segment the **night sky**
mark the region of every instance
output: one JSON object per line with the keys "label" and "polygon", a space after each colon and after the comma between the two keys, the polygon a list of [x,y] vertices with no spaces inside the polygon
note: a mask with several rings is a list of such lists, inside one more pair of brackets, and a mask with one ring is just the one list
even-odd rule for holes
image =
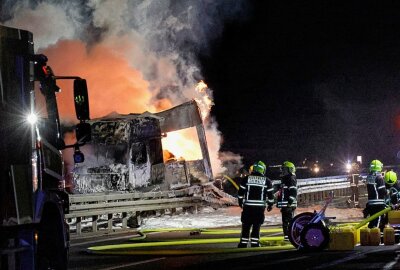
{"label": "night sky", "polygon": [[[2,0],[0,4],[0,23],[32,31],[37,39],[36,48],[42,47],[46,53],[53,52],[56,60],[66,53],[62,46],[80,46],[82,58],[78,65],[70,61],[58,61],[60,73],[72,70],[89,79],[93,103],[102,104],[103,114],[113,111],[126,113],[154,110],[148,106],[167,100],[176,105],[198,96],[193,86],[203,78],[213,92],[215,105],[211,115],[216,119],[223,138],[222,151],[229,151],[241,155],[246,166],[258,159],[272,165],[289,160],[300,166],[303,159],[338,164],[362,155],[364,164],[373,159],[379,159],[386,165],[400,165],[400,53],[400,1],[278,0],[177,0],[123,1],[124,5],[113,5],[114,1],[62,0]],[[99,94],[110,90],[117,99],[113,102],[104,101]],[[126,66],[126,70],[113,70],[113,74],[97,72],[99,66],[108,71],[109,66],[121,68]],[[121,75],[129,85],[118,88],[121,84],[112,82],[112,78],[123,81],[114,74]],[[107,57],[93,57],[99,48],[106,48]],[[212,153],[217,154],[219,142]],[[120,65],[121,61],[127,61],[129,65]],[[107,82],[95,84],[106,78]],[[219,134],[212,128],[213,135]]]}
{"label": "night sky", "polygon": [[242,18],[228,21],[221,36],[213,41],[209,50],[200,56],[203,73],[209,86],[214,92],[215,105],[212,112],[225,139],[221,150],[234,152],[243,155],[245,164],[260,159],[269,164],[280,163],[285,160],[290,160],[298,164],[305,158],[322,162],[342,162],[362,154],[364,163],[378,158],[386,164],[398,164],[397,154],[400,149],[399,141],[400,135],[398,115],[400,111],[400,1],[378,1],[374,4],[364,1],[247,1],[248,11]]}

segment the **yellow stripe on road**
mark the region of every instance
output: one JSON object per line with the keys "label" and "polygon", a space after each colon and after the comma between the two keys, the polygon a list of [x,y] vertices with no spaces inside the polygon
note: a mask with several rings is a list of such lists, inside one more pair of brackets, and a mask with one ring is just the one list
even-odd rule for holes
{"label": "yellow stripe on road", "polygon": [[[109,245],[89,247],[89,250],[106,250],[125,249],[131,248],[154,247],[169,246],[188,245],[209,244],[232,243],[238,243],[241,238],[218,238],[216,239],[197,239],[179,240],[156,242],[129,243],[125,244]],[[261,237],[259,242],[278,242],[283,240],[283,237],[279,236],[273,237]]]}
{"label": "yellow stripe on road", "polygon": [[116,255],[185,255],[208,254],[234,253],[247,252],[275,251],[287,250],[291,250],[295,249],[290,243],[285,245],[277,246],[270,246],[250,248],[225,248],[200,250],[176,249],[172,250],[170,249],[164,250],[166,249],[156,250],[121,250],[119,251],[114,249],[112,250],[108,249],[94,250],[89,247],[88,252],[93,254]]}
{"label": "yellow stripe on road", "polygon": [[[114,245],[94,246],[87,249],[88,253],[97,254],[120,255],[178,255],[227,253],[248,252],[284,250],[295,249],[289,242],[283,240],[283,236],[268,236],[259,238],[262,247],[254,248],[218,248],[192,249],[186,247],[190,245],[221,244],[228,243],[237,243],[240,241],[240,237],[227,238],[201,239],[190,239],[178,240],[174,239],[154,242],[143,242],[129,243]],[[144,233],[155,232],[166,232],[189,231],[197,231],[203,234],[239,234],[241,230],[235,229],[181,229],[172,229],[164,228],[166,229],[145,230],[140,232],[141,237],[131,238],[132,241],[144,240],[145,236]],[[173,246],[186,246],[184,249],[149,249],[147,248],[162,247],[170,247]],[[274,228],[270,229],[264,229],[260,232],[271,233],[282,232],[282,229]]]}

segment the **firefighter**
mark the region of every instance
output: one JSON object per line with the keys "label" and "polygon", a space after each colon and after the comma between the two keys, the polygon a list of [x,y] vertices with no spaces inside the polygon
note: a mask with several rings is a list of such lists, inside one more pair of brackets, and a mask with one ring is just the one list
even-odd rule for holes
{"label": "firefighter", "polygon": [[[266,205],[268,205],[267,210],[268,212],[272,210],[274,200],[273,195],[273,189],[271,180],[265,176],[266,166],[261,160],[253,164],[250,174],[244,178],[240,185],[238,196],[239,205],[242,209],[241,220],[242,224],[241,237],[238,247],[243,248],[247,247],[250,241],[251,247],[260,247],[259,239],[260,237],[260,230],[265,218],[265,211]],[[251,229],[251,235],[249,234]]]}
{"label": "firefighter", "polygon": [[284,237],[285,240],[288,240],[289,230],[289,225],[294,216],[294,212],[297,206],[297,181],[295,173],[296,169],[294,164],[289,161],[285,161],[281,167],[281,173],[280,177],[281,179],[281,183],[279,189],[277,193],[278,194],[277,199],[277,207],[281,209],[282,221],[282,225]]}
{"label": "firefighter", "polygon": [[359,184],[361,183],[362,179],[361,175],[359,174],[360,170],[360,164],[358,162],[351,164],[351,169],[348,176],[348,180],[350,183],[351,194],[347,202],[349,206],[349,208],[353,202],[355,208],[359,208]]}
{"label": "firefighter", "polygon": [[[383,164],[378,160],[373,160],[370,164],[369,173],[366,180],[368,196],[368,201],[365,209],[364,210],[364,215],[366,218],[369,214],[371,216],[376,213],[386,208],[385,199],[387,193],[384,179],[382,175]],[[382,227],[384,224],[381,217],[379,217],[369,222],[368,227],[371,228],[377,227],[382,229]]]}
{"label": "firefighter", "polygon": [[400,190],[400,184],[397,180],[397,175],[394,171],[390,171],[386,173],[384,177],[385,181],[385,185],[387,190],[387,204],[395,205],[399,202]]}

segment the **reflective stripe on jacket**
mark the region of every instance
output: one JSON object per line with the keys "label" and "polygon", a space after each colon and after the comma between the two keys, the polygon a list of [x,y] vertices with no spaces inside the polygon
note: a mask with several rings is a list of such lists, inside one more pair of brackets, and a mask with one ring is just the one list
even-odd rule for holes
{"label": "reflective stripe on jacket", "polygon": [[279,195],[277,199],[277,207],[279,208],[292,207],[297,207],[297,180],[295,175],[289,174],[290,175],[283,176],[281,180],[281,183],[279,191]]}
{"label": "reflective stripe on jacket", "polygon": [[382,174],[379,172],[375,172],[368,175],[366,180],[368,195],[368,205],[381,205],[385,204],[385,198],[387,193],[384,180]]}
{"label": "reflective stripe on jacket", "polygon": [[265,207],[267,205],[273,205],[274,200],[273,196],[273,192],[272,183],[270,179],[264,176],[258,175],[255,173],[244,178],[240,186],[238,193],[238,199],[242,201],[244,205],[261,207]]}

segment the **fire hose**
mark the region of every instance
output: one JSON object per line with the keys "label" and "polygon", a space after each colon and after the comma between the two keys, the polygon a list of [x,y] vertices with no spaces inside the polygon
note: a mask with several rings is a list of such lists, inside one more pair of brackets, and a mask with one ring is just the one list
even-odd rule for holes
{"label": "fire hose", "polygon": [[394,209],[393,207],[390,207],[386,208],[363,220],[361,222],[354,226],[355,229],[358,229],[365,225],[369,222],[385,214]]}
{"label": "fire hose", "polygon": [[[238,234],[241,230],[225,229],[195,229],[191,228],[177,229],[158,229],[139,232],[139,237],[129,239],[138,243],[97,246],[87,248],[88,252],[94,254],[125,255],[180,255],[216,253],[228,253],[247,252],[268,251],[287,250],[296,248],[299,249],[311,249],[320,250],[326,248],[329,242],[329,229],[325,223],[325,211],[328,205],[332,200],[333,196],[331,196],[321,211],[317,213],[313,213],[305,212],[295,216],[290,225],[291,231],[289,235],[290,243],[283,241],[283,236],[269,236],[260,238],[261,247],[241,249],[235,248],[221,248],[193,249],[188,249],[187,246],[192,245],[211,244],[238,243],[240,238],[230,238],[192,239],[178,240],[174,239],[152,242],[138,242],[146,239],[146,233],[172,232],[177,231],[189,231],[196,234],[212,234],[216,235],[233,234]],[[367,223],[397,207],[397,205],[385,209],[363,220],[357,224],[352,223],[339,225],[339,227],[344,225],[351,226],[356,230],[367,224]],[[164,247],[167,246],[186,246],[186,249],[172,249],[146,250],[142,248]],[[277,232],[281,232],[281,229],[265,229],[260,232],[272,233]]]}
{"label": "fire hose", "polygon": [[231,182],[231,184],[237,189],[235,190],[239,190],[239,187],[237,183],[232,179],[228,176],[227,175],[223,175],[227,180]]}
{"label": "fire hose", "polygon": [[[284,241],[282,236],[269,236],[260,238],[260,243],[263,247],[258,247],[242,249],[234,248],[217,248],[195,249],[188,249],[188,246],[193,245],[219,244],[230,243],[238,243],[240,239],[236,237],[228,238],[224,237],[220,238],[202,239],[190,239],[178,240],[174,239],[170,240],[151,242],[142,242],[146,237],[146,233],[163,232],[189,231],[204,234],[220,235],[229,234],[236,234],[240,233],[240,230],[227,229],[194,229],[187,228],[185,229],[164,229],[148,230],[140,232],[138,237],[131,238],[130,241],[134,241],[137,243],[130,243],[111,245],[89,247],[86,251],[92,254],[121,255],[184,255],[227,253],[250,252],[268,251],[289,250],[295,248],[288,242]],[[164,247],[170,247],[173,246],[186,246],[181,249],[147,249],[145,248]],[[279,228],[261,230],[261,232],[274,233],[283,231]]]}
{"label": "fire hose", "polygon": [[[216,229],[170,228],[164,228],[160,229],[152,229],[139,231],[138,236],[128,239],[136,243],[129,243],[88,247],[87,252],[91,254],[116,255],[178,255],[188,255],[205,254],[250,252],[269,251],[290,250],[295,248],[292,243],[284,241],[282,236],[268,236],[260,238],[261,247],[248,248],[244,249],[232,248],[220,248],[192,249],[188,248],[189,246],[213,244],[219,244],[238,243],[240,238],[234,237],[226,237],[206,239],[168,239],[163,241],[145,242],[144,241],[149,233],[178,232],[183,232],[188,231],[192,235],[204,234],[205,235],[219,235],[240,234],[240,229]],[[341,226],[352,226],[357,230],[372,220],[390,211],[392,208],[387,208],[358,223],[349,223],[338,225]],[[278,233],[282,232],[282,228],[271,228],[267,229],[262,229],[260,233]],[[172,248],[155,250],[150,248],[161,247],[173,247],[185,246],[184,248],[170,249]]]}

